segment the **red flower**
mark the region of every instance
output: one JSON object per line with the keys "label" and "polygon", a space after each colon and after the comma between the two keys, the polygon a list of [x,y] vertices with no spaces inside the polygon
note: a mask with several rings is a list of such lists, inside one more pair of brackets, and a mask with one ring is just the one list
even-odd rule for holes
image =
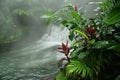
{"label": "red flower", "polygon": [[58,48],[60,51],[61,52],[65,54],[65,56],[69,57],[68,56],[70,50],[68,46],[68,41],[67,39],[66,46],[63,42],[62,44],[62,48]]}
{"label": "red flower", "polygon": [[74,8],[75,11],[78,12],[78,6],[75,5]]}
{"label": "red flower", "polygon": [[91,24],[90,26],[86,31],[86,32],[90,38],[91,39],[95,38],[96,36],[95,32],[96,34],[96,28],[95,30]]}

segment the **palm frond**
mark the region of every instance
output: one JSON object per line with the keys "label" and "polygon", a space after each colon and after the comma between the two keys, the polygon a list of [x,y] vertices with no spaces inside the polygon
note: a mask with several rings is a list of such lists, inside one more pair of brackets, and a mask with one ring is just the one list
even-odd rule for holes
{"label": "palm frond", "polygon": [[85,62],[79,61],[71,61],[71,62],[66,68],[66,77],[71,77],[69,76],[76,74],[74,75],[78,74],[82,74],[81,75],[80,77],[84,78],[88,76],[89,74],[90,76],[91,68],[84,63]]}
{"label": "palm frond", "polygon": [[66,67],[66,77],[67,79],[72,76],[75,75],[74,77],[77,76],[78,78],[78,76],[82,78],[80,79],[88,79],[89,78],[91,80],[98,80],[99,74],[100,74],[102,69],[104,69],[105,62],[106,64],[109,60],[110,59],[106,56],[102,54],[104,53],[91,53],[89,56],[89,54],[83,59],[78,60],[80,61],[76,60],[71,60],[70,65],[69,63]]}
{"label": "palm frond", "polygon": [[112,8],[116,8],[120,7],[120,0],[108,0],[110,3],[110,7]]}
{"label": "palm frond", "polygon": [[109,4],[109,8],[110,6],[109,10],[110,8],[109,12],[104,19],[104,22],[108,24],[108,25],[113,24],[119,21],[120,21],[120,0],[108,0]]}

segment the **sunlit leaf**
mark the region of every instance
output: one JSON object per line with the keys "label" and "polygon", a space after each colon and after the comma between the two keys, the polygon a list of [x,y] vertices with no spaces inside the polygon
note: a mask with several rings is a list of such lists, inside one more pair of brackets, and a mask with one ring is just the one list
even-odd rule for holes
{"label": "sunlit leaf", "polygon": [[88,36],[83,32],[79,30],[75,30],[75,32],[76,32],[81,36],[85,38],[87,40],[89,40]]}
{"label": "sunlit leaf", "polygon": [[42,18],[49,18],[53,16],[52,14],[46,14],[42,16],[40,17]]}
{"label": "sunlit leaf", "polygon": [[72,43],[70,47],[73,48],[77,46],[78,48],[78,46],[83,44],[83,42],[82,41],[79,41]]}

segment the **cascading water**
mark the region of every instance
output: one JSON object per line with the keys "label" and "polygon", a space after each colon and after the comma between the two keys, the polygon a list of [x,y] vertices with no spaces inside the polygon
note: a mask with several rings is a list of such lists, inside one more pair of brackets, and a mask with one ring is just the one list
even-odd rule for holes
{"label": "cascading water", "polygon": [[[80,10],[82,10],[86,12],[86,8],[91,18],[91,14],[94,13],[89,6],[85,5],[86,4],[90,1],[88,0],[46,0],[4,0],[0,0],[0,8],[1,10],[0,15],[2,14],[1,12],[3,11],[3,19],[0,19],[1,20],[0,22],[9,22],[10,19],[7,18],[8,14],[11,15],[10,17],[12,16],[12,20],[15,16],[15,20],[13,20],[13,23],[17,24],[13,26],[13,25],[11,26],[12,28],[17,26],[24,29],[28,28],[27,29],[25,32],[29,33],[30,32],[30,39],[28,43],[28,44],[33,40],[37,42],[33,42],[28,46],[26,46],[21,49],[17,48],[14,48],[17,46],[12,46],[14,47],[12,48],[17,50],[8,51],[5,53],[0,53],[0,80],[51,80],[53,79],[48,79],[49,77],[52,78],[54,77],[58,70],[57,66],[57,62],[63,55],[58,52],[57,53],[57,48],[60,47],[60,46],[62,42],[66,42],[68,33],[67,29],[63,28],[60,26],[54,26],[48,27],[47,31],[44,29],[46,29],[42,23],[38,24],[40,22],[38,18],[40,13],[42,16],[45,11],[43,7],[43,11],[37,12],[37,10],[41,9],[41,6],[45,6],[46,9],[45,10],[51,10],[48,8],[52,7],[52,9],[58,8],[59,7],[65,5],[65,1],[70,1],[74,4],[79,6],[77,7],[85,7]],[[24,24],[25,15],[22,16],[18,14],[16,15],[17,12],[19,12],[19,8],[22,8],[22,10],[20,13],[27,15],[26,18],[29,25],[28,26],[30,27],[26,27],[25,28],[26,24]],[[36,37],[34,38],[39,37],[35,35],[39,33],[41,38],[36,41],[36,39],[32,39],[31,36]],[[29,12],[29,10],[34,12],[32,15],[34,16],[30,16],[32,14],[27,14],[25,11],[24,13],[24,9],[28,12]],[[18,8],[17,11],[10,12],[12,11],[10,10],[17,8]],[[5,25],[3,26],[7,29],[9,26],[10,25]],[[98,0],[90,0],[93,1],[100,1]],[[18,43],[19,44],[24,46],[24,44]],[[24,27],[21,27],[21,25],[25,25]],[[14,12],[14,16],[13,16],[10,14],[13,14]],[[24,37],[26,37],[29,38],[28,35]],[[23,43],[27,42],[25,41],[23,40]],[[13,2],[17,1],[16,4]],[[24,3],[27,1],[28,1],[28,3]],[[31,18],[28,18],[29,15]],[[47,32],[44,34],[42,33]],[[7,8],[10,7],[10,9]],[[11,24],[11,23],[12,22],[8,23]],[[22,1],[23,3],[20,2]],[[58,4],[59,2],[59,6]],[[5,20],[4,18],[5,16]]]}
{"label": "cascading water", "polygon": [[60,48],[61,42],[66,42],[68,33],[68,31],[64,28],[59,27],[55,26],[51,26],[53,27],[49,27],[48,31],[43,36],[40,40],[37,41],[33,44],[31,46],[27,46],[21,49],[15,50],[2,54],[1,53],[0,60],[0,80],[49,80],[45,78],[47,77],[54,77],[58,69],[57,66],[57,61],[60,57],[60,55],[56,51],[59,46]]}

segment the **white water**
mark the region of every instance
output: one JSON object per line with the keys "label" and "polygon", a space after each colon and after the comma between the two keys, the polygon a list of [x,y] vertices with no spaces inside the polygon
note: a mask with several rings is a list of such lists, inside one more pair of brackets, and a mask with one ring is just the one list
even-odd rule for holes
{"label": "white water", "polygon": [[[65,29],[60,27],[54,26],[50,27],[49,27],[48,31],[37,41],[28,46],[24,47],[21,49],[14,50],[6,53],[0,53],[0,80],[50,80],[48,79],[44,79],[47,77],[54,77],[58,70],[57,65],[57,60],[61,58],[63,55],[57,52],[56,49],[60,46],[62,42],[66,42],[68,33],[69,32]],[[94,14],[94,11],[92,11],[91,7],[86,5],[90,0],[74,0],[70,0],[74,5],[78,5],[80,7],[85,7],[82,9],[86,11],[87,8],[88,16],[92,17],[91,16],[91,14]],[[64,5],[65,4],[59,4],[58,6],[58,0],[50,0],[51,1],[45,4],[51,3],[49,5],[53,6],[54,8],[57,7]],[[98,0],[91,0],[92,1],[100,1]],[[38,0],[38,4],[39,2],[41,0]],[[90,5],[93,6],[95,9],[94,5]],[[42,34],[41,32],[38,34]],[[42,31],[42,30],[43,29],[39,30]],[[66,0],[62,0],[64,1]],[[34,3],[33,4],[34,6]]]}
{"label": "white water", "polygon": [[60,47],[61,43],[62,42],[66,42],[68,33],[69,32],[65,29],[60,27],[54,26],[53,27],[49,27],[48,31],[44,34],[42,38],[29,46],[25,47],[21,49],[16,50],[5,53],[0,56],[0,80],[49,80],[47,79],[43,79],[47,77],[52,77],[56,74],[58,70],[57,65],[57,61],[60,57],[63,54],[59,54],[57,51],[57,48]]}

